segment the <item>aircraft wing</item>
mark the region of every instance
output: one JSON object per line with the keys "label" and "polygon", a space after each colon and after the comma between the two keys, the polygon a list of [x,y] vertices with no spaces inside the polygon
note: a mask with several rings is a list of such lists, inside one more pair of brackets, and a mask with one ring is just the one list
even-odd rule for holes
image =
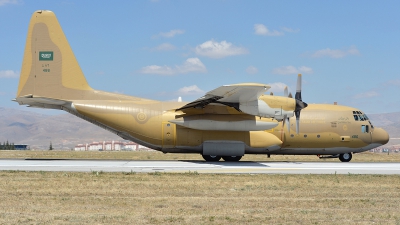
{"label": "aircraft wing", "polygon": [[256,83],[239,83],[241,84],[224,85],[206,93],[204,96],[175,110],[177,111],[190,108],[203,108],[209,104],[213,103],[217,103],[233,107],[239,111],[239,103],[244,102],[248,102],[255,101],[265,92],[271,87],[268,85]]}

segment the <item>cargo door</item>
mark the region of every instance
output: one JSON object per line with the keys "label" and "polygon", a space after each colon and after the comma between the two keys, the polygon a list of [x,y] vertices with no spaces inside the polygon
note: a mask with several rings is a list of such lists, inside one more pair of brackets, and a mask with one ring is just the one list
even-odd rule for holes
{"label": "cargo door", "polygon": [[175,124],[167,122],[163,122],[162,125],[162,144],[163,148],[166,148],[175,147]]}

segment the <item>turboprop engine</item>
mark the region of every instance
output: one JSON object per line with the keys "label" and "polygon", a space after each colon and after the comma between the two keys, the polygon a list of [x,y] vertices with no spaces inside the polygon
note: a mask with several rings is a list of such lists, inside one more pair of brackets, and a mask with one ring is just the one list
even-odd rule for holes
{"label": "turboprop engine", "polygon": [[296,100],[292,98],[277,96],[266,95],[262,95],[259,99],[253,101],[245,102],[240,102],[239,107],[240,111],[251,115],[258,116],[266,118],[273,118],[279,121],[281,121],[285,118],[293,116],[296,108]]}

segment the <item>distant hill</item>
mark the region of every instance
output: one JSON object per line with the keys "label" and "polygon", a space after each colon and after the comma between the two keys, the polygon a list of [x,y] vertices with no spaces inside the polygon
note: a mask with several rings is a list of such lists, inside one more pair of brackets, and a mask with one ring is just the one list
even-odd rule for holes
{"label": "distant hill", "polygon": [[400,145],[400,112],[396,112],[392,113],[372,114],[368,115],[372,124],[376,127],[381,127],[386,130],[389,134],[390,138],[391,138],[388,144],[384,146]]}
{"label": "distant hill", "polygon": [[[46,115],[22,110],[0,107],[0,142],[7,141],[17,144],[26,144],[30,145],[31,149],[48,149],[51,140],[54,149],[70,149],[79,144],[90,143],[94,141],[111,140],[122,140],[118,136],[72,115],[65,113],[57,115]],[[384,128],[389,134],[391,138],[399,138],[399,139],[391,139],[388,145],[400,144],[400,116],[400,112],[395,113],[373,114],[368,115],[371,121],[374,126]]]}
{"label": "distant hill", "polygon": [[58,115],[47,115],[21,110],[5,108],[0,107],[0,141],[7,141],[17,144],[26,144],[30,145],[31,149],[48,149],[51,141],[54,149],[70,149],[79,144],[90,143],[94,141],[111,140],[122,140],[119,136],[113,134],[88,122],[67,113]]}

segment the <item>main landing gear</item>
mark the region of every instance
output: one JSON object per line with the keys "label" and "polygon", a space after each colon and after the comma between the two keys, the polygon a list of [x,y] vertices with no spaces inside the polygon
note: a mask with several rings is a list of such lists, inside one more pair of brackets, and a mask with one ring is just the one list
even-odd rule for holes
{"label": "main landing gear", "polygon": [[224,156],[208,155],[202,155],[203,158],[207,161],[214,162],[219,161],[222,157],[224,160],[225,161],[238,161],[243,157],[241,156]]}
{"label": "main landing gear", "polygon": [[344,154],[339,154],[327,156],[319,156],[319,155],[317,156],[321,159],[330,158],[340,158],[338,159],[342,162],[347,162],[351,161],[352,157],[352,153],[342,153]]}
{"label": "main landing gear", "polygon": [[352,157],[352,154],[350,153],[345,153],[343,154],[339,154],[339,158],[341,162],[347,162],[351,161]]}

